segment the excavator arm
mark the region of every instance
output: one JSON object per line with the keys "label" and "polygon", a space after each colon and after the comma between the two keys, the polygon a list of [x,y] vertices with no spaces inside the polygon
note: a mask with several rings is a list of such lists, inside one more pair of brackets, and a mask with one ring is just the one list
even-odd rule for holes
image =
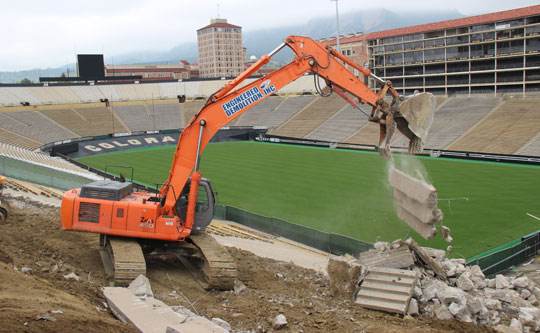
{"label": "excavator arm", "polygon": [[[160,193],[165,199],[161,209],[161,215],[175,215],[176,194],[181,192],[191,175],[191,185],[185,227],[190,230],[193,225],[195,205],[197,194],[198,183],[201,177],[199,170],[199,160],[201,152],[219,129],[252,107],[293,81],[310,71],[315,74],[315,83],[318,88],[319,78],[356,107],[361,103],[367,103],[373,107],[370,120],[384,123],[380,126],[389,127],[389,123],[395,112],[399,96],[389,82],[385,82],[366,69],[357,65],[331,48],[307,37],[289,36],[285,42],[268,55],[262,57],[242,74],[211,96],[203,107],[193,118],[181,134],[174,157],[168,179],[162,187]],[[242,85],[246,79],[269,61],[271,57],[287,45],[296,56],[292,62],[277,70],[248,84]],[[383,83],[383,87],[377,95],[343,65],[342,62],[356,68],[366,76],[370,76]],[[391,104],[386,103],[384,97],[388,90],[394,99]],[[359,103],[350,99],[345,92],[357,98]],[[380,111],[384,116],[379,118]]]}

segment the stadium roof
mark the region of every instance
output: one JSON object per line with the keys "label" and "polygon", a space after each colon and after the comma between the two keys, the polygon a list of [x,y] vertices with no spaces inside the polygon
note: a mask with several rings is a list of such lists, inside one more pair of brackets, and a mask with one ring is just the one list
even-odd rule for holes
{"label": "stadium roof", "polygon": [[[363,35],[351,37],[340,37],[340,43],[348,43],[366,40],[396,36],[418,33],[423,32],[467,26],[499,21],[515,19],[535,15],[540,15],[540,5],[526,7],[493,13],[492,13],[439,22],[386,30],[374,32]],[[324,43],[335,46],[336,42],[335,38],[331,40],[324,41]]]}
{"label": "stadium roof", "polygon": [[506,20],[515,19],[528,16],[540,14],[540,5],[533,6],[510,10],[493,13],[474,16],[464,18],[426,24],[407,27],[403,28],[393,29],[370,33],[371,34],[366,35],[366,39],[372,39],[403,35],[416,33],[443,29],[454,28],[485,23]]}

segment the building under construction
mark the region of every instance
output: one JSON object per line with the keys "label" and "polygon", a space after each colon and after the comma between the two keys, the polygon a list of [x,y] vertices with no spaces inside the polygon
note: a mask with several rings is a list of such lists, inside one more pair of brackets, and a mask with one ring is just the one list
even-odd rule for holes
{"label": "building under construction", "polygon": [[[537,94],[540,90],[540,5],[452,20],[369,33],[345,36],[340,38],[341,50],[347,50],[354,46],[353,51],[359,50],[358,45],[367,44],[367,58],[370,68],[377,76],[391,80],[400,93],[410,94],[417,90],[447,95],[460,94]],[[334,37],[325,42],[333,47],[336,43]],[[374,87],[376,82],[371,82],[370,87]],[[361,51],[354,55],[361,56]],[[359,64],[364,65],[363,59]]]}
{"label": "building under construction", "polygon": [[391,79],[395,87],[408,94],[416,90],[448,95],[457,94],[486,93],[491,94],[540,92],[540,6],[532,6],[524,8],[434,23],[377,32],[367,35],[369,65],[378,76]]}

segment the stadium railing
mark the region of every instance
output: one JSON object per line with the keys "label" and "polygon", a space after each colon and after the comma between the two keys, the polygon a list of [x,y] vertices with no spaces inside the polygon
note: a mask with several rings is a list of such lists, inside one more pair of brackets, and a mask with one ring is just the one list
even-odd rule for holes
{"label": "stadium railing", "polygon": [[537,255],[540,248],[540,229],[539,231],[534,232],[490,250],[475,256],[467,260],[467,265],[478,265],[486,276],[493,276],[501,272],[521,264]]}

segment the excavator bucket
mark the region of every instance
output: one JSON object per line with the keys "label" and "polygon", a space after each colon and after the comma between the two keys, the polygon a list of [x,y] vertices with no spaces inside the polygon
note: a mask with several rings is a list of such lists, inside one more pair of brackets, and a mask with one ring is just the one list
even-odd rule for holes
{"label": "excavator bucket", "polygon": [[428,133],[433,121],[436,104],[436,100],[433,94],[429,93],[415,93],[414,95],[408,96],[398,105],[397,109],[398,113],[394,117],[398,130],[406,136],[409,140],[409,153],[413,154],[420,153],[427,138]]}

